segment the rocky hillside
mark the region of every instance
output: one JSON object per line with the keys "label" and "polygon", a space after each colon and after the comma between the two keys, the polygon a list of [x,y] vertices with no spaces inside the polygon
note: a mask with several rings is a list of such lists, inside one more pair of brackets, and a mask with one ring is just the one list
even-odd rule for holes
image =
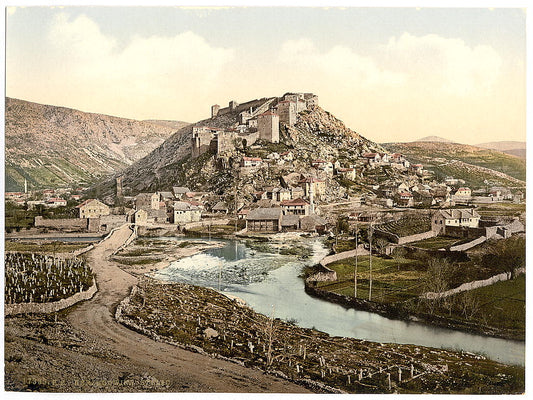
{"label": "rocky hillside", "polygon": [[[250,197],[253,192],[268,186],[280,186],[280,177],[292,173],[309,173],[311,161],[320,158],[331,160],[337,159],[347,165],[361,154],[368,151],[384,151],[381,146],[366,139],[347,127],[343,123],[328,112],[317,106],[299,113],[295,126],[290,127],[282,124],[280,131],[280,143],[269,143],[260,141],[248,148],[236,147],[229,157],[219,158],[207,153],[195,159],[190,158],[192,126],[181,129],[167,140],[150,154],[122,172],[125,194],[133,195],[144,191],[171,190],[172,186],[188,186],[191,190],[204,191],[212,191],[219,194],[237,192],[238,196],[244,200]],[[275,153],[279,154],[291,150],[295,159],[293,163],[262,168],[251,175],[242,175],[237,167],[243,156],[250,156],[266,158]],[[217,117],[200,121],[193,125],[229,128],[235,124],[237,114],[228,113]],[[95,195],[107,196],[109,201],[115,192],[114,176],[95,186]],[[333,181],[329,187],[332,194],[339,195],[340,186]]]}
{"label": "rocky hillside", "polygon": [[145,156],[186,123],[177,121],[140,121],[84,112],[68,108],[44,105],[6,97],[5,122],[5,179],[7,191],[23,190],[24,178],[28,181],[30,189],[90,183],[124,168]]}
{"label": "rocky hillside", "polygon": [[486,180],[495,185],[514,186],[525,186],[526,170],[526,164],[525,160],[497,151],[464,144],[435,142],[410,142],[408,143],[388,143],[384,145],[388,150],[404,154],[410,161],[422,163],[426,169],[434,171],[436,178],[443,178],[449,176],[465,180],[467,184],[473,187],[485,187],[484,181]]}

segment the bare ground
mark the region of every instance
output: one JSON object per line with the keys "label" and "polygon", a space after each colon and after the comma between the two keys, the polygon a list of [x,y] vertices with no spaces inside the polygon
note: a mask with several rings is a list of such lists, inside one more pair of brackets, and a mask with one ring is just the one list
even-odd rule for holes
{"label": "bare ground", "polygon": [[107,240],[99,244],[87,255],[91,266],[96,274],[99,291],[92,300],[80,304],[65,312],[59,314],[57,323],[51,317],[33,316],[9,318],[5,321],[6,340],[5,345],[5,390],[22,391],[30,390],[64,392],[76,391],[87,392],[155,391],[160,392],[267,392],[284,393],[309,392],[304,388],[292,383],[237,364],[184,350],[171,345],[154,341],[119,324],[114,318],[114,311],[119,302],[129,294],[131,287],[137,283],[137,278],[120,269],[109,257],[129,236],[131,232],[127,226],[123,226]]}

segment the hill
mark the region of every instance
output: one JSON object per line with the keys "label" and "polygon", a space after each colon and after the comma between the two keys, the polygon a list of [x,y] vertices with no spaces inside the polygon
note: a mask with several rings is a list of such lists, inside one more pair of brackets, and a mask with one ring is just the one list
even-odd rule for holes
{"label": "hill", "polygon": [[148,154],[185,123],[172,121],[167,123],[140,121],[80,111],[68,108],[40,104],[6,97],[5,120],[5,175],[6,191],[23,190],[25,177],[30,189],[49,188],[71,185],[91,184],[103,176],[109,175],[130,165]]}
{"label": "hill", "polygon": [[496,150],[511,155],[521,158],[525,160],[526,158],[526,142],[516,141],[497,141],[495,142],[482,143],[475,145],[478,147]]}
{"label": "hill", "polygon": [[525,161],[513,156],[492,150],[464,144],[435,142],[410,142],[408,143],[388,143],[384,145],[388,150],[404,154],[412,162],[422,163],[424,168],[434,172],[436,178],[441,180],[447,176],[452,176],[456,178],[465,180],[467,184],[473,188],[485,186],[485,180],[494,185],[513,186],[525,186],[526,170],[526,165]]}
{"label": "hill", "polygon": [[[254,192],[266,187],[280,185],[280,177],[290,174],[298,173],[307,174],[311,172],[311,161],[317,159],[338,160],[347,165],[356,160],[362,153],[370,151],[384,151],[381,146],[366,139],[347,127],[330,113],[313,104],[309,109],[299,112],[294,125],[280,124],[280,139],[278,144],[260,140],[250,147],[239,143],[221,157],[209,152],[204,153],[197,157],[191,157],[191,142],[193,126],[183,128],[170,137],[150,154],[123,171],[123,179],[124,193],[132,195],[145,191],[171,190],[172,186],[186,186],[195,191],[208,191],[220,194],[237,193],[239,197],[245,199],[250,198]],[[276,163],[267,163],[253,174],[248,175],[239,173],[239,164],[244,156],[266,158],[290,151],[294,156],[294,161],[283,165]],[[234,112],[229,112],[197,122],[192,125],[199,127],[205,126],[231,130],[239,126],[239,114],[243,111],[239,109]],[[100,195],[110,201],[115,192],[115,180],[112,176],[94,187],[95,195]],[[276,104],[281,98],[265,98],[258,100],[253,100],[244,104],[255,104],[253,108],[267,110],[270,105]],[[331,197],[342,195],[344,190],[339,184],[331,179],[328,183],[328,193]]]}
{"label": "hill", "polygon": [[431,142],[450,143],[454,143],[450,140],[437,136],[427,136],[414,141],[415,142]]}

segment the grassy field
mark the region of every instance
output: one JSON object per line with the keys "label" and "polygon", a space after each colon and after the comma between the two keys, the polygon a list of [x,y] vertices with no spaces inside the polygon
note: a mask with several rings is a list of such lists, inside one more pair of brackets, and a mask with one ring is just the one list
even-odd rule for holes
{"label": "grassy field", "polygon": [[[452,316],[455,318],[484,326],[495,327],[506,330],[511,333],[514,337],[524,339],[526,318],[525,311],[525,275],[521,275],[512,280],[499,282],[492,285],[451,296],[448,299],[440,301],[433,313],[437,315],[445,316]],[[426,307],[422,306],[422,311],[428,311]]]}
{"label": "grassy field", "polygon": [[[407,300],[416,297],[423,292],[423,280],[425,273],[423,264],[419,261],[405,258],[386,259],[372,256],[372,300],[389,304]],[[354,276],[355,258],[349,258],[328,265],[328,267],[336,271],[338,279],[336,282],[321,282],[317,284],[319,288],[340,294],[354,296]],[[369,256],[359,256],[358,260],[357,277],[358,282],[357,293],[358,298],[368,299],[370,284],[370,267]]]}
{"label": "grassy field", "polygon": [[[432,290],[430,285],[435,278],[428,270],[427,261],[398,257],[388,259],[373,256],[372,261],[372,301],[407,308],[413,312],[430,314],[476,324],[482,327],[494,328],[512,338],[523,339],[525,332],[525,279],[523,274],[513,280],[501,282],[492,285],[438,300],[421,300],[419,295]],[[337,282],[317,282],[317,288],[346,296],[354,297],[354,280],[355,258],[350,258],[327,265],[337,273]],[[455,266],[449,273],[447,285],[448,289],[470,281],[488,278],[498,272],[476,265],[480,262],[471,260]],[[369,300],[370,279],[369,256],[359,256],[358,260],[357,275],[357,299]],[[445,286],[440,290],[446,290]]]}
{"label": "grassy field", "polygon": [[65,253],[74,251],[88,246],[88,243],[69,243],[56,241],[54,242],[49,242],[41,244],[29,242],[15,241],[5,240],[5,251],[9,251],[37,253],[46,254],[61,253]]}

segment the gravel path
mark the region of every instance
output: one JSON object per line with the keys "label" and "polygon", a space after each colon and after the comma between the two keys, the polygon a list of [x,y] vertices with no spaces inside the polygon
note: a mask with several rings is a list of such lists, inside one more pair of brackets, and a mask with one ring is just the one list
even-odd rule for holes
{"label": "gravel path", "polygon": [[286,381],[240,365],[191,352],[163,343],[156,342],[117,323],[114,318],[114,311],[118,303],[129,294],[131,287],[137,283],[137,279],[119,268],[115,263],[108,260],[109,256],[128,238],[131,232],[127,225],[123,225],[107,240],[95,246],[95,249],[87,253],[90,265],[96,274],[99,290],[93,299],[77,306],[68,314],[68,320],[74,327],[82,330],[85,334],[110,348],[115,352],[125,357],[135,370],[141,369],[151,376],[169,383],[168,391],[209,392],[308,392],[305,388]]}

